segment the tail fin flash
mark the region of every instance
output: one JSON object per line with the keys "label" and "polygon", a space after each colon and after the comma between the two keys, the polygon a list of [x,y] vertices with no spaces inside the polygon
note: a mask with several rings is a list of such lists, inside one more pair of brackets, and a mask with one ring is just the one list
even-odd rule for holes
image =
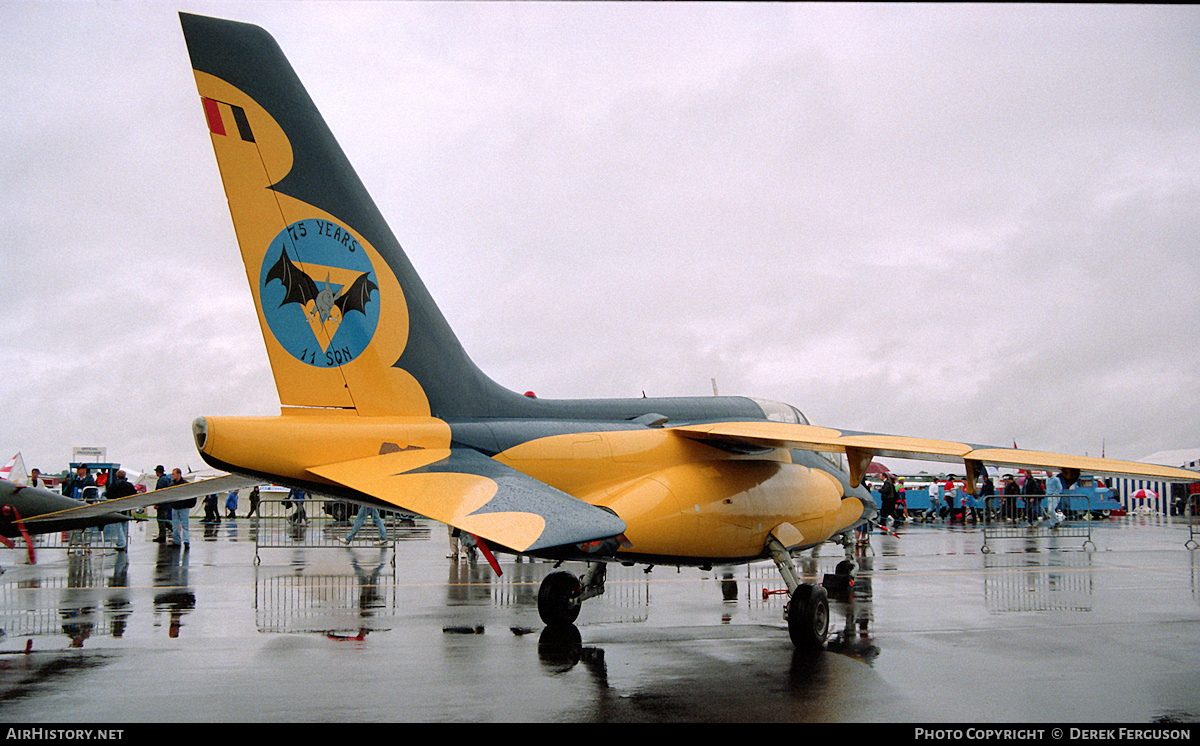
{"label": "tail fin flash", "polygon": [[257,26],[180,13],[181,20],[202,104],[281,402],[285,406],[350,408],[367,415],[454,416],[494,410],[496,402],[517,396],[493,383],[469,360],[274,39]]}

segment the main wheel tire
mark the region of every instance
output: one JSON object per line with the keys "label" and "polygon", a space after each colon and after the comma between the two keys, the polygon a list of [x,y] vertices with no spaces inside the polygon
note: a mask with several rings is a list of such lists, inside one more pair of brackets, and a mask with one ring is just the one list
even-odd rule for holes
{"label": "main wheel tire", "polygon": [[827,591],[821,586],[804,584],[796,589],[789,605],[788,620],[789,634],[795,646],[804,649],[812,649],[823,648],[827,640],[829,628],[829,608]]}
{"label": "main wheel tire", "polygon": [[557,571],[546,576],[539,587],[538,598],[538,607],[539,615],[545,624],[552,626],[573,624],[580,612],[580,605],[572,601],[578,596],[582,588],[579,578],[565,571]]}

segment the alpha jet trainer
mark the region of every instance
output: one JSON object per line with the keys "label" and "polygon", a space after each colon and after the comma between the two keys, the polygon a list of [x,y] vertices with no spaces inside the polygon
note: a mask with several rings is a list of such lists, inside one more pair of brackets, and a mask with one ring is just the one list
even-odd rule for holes
{"label": "alpha jet trainer", "polygon": [[561,570],[547,575],[539,591],[539,614],[548,625],[572,624],[584,600],[602,593],[607,562],[703,566],[774,560],[791,594],[785,614],[795,644],[820,647],[827,638],[829,609],[823,586],[801,582],[791,554],[843,536],[848,556],[840,571],[854,572],[851,531],[874,515],[874,503],[862,480],[875,455],[962,462],[971,485],[983,465],[1053,467],[1072,475],[1107,472],[1183,481],[1200,478],[1195,472],[1156,466],[814,427],[791,405],[742,397],[549,400],[516,394],[492,381],[470,360],[272,36],[252,25],[181,13],[183,32],[281,405],[277,417],[201,417],[192,424],[196,445],[207,464],[254,481],[280,484],[381,508],[412,512],[468,532],[495,551],[590,563],[581,578]]}

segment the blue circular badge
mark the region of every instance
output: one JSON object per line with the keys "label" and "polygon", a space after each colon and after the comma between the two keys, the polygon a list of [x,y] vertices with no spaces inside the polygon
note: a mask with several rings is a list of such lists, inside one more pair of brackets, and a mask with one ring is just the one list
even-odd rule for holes
{"label": "blue circular badge", "polygon": [[349,231],[331,220],[306,219],[290,225],[273,239],[265,255],[260,272],[259,294],[263,312],[271,331],[285,350],[302,362],[320,368],[338,367],[355,359],[372,340],[379,321],[379,289],[373,267],[366,251]]}

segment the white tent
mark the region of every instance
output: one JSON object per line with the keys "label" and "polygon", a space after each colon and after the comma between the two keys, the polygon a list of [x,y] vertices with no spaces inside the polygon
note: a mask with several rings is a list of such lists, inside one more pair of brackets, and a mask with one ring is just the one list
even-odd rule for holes
{"label": "white tent", "polygon": [[25,485],[28,481],[28,474],[21,454],[19,451],[6,465],[0,468],[0,479]]}
{"label": "white tent", "polygon": [[[1169,515],[1172,499],[1172,485],[1168,483],[1142,479],[1122,478],[1113,480],[1116,496],[1129,512],[1139,508],[1148,509],[1153,514]],[[1150,463],[1196,470],[1200,470],[1200,448],[1157,452],[1138,460],[1143,463]],[[1131,496],[1140,489],[1147,489],[1152,491],[1158,496],[1152,500],[1136,501]]]}

